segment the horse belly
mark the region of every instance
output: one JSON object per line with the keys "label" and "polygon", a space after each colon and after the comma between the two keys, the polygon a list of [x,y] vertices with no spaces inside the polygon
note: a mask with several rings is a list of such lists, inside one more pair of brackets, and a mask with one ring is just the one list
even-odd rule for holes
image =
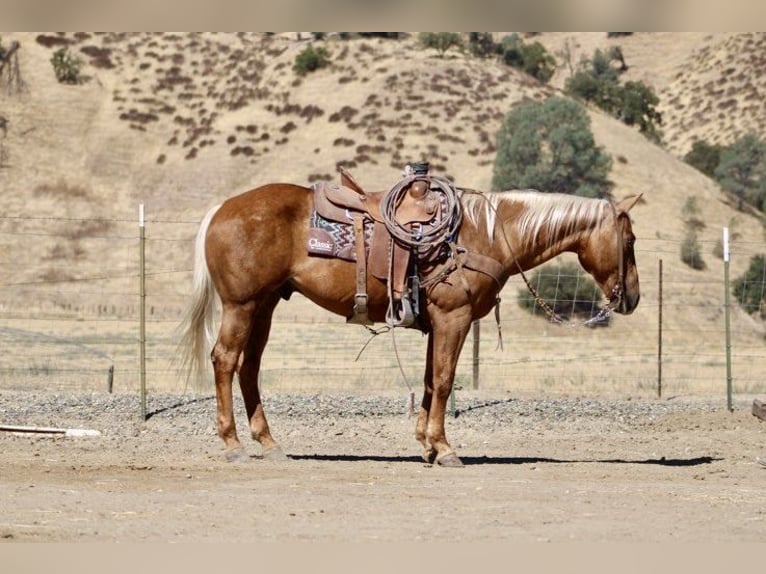
{"label": "horse belly", "polygon": [[[352,262],[313,256],[306,256],[304,261],[297,265],[290,283],[294,289],[318,305],[336,314],[347,317],[352,315],[356,292],[356,264]],[[387,304],[387,293],[385,285],[377,279],[368,275],[366,284],[369,314],[372,320],[378,322],[384,321]]]}

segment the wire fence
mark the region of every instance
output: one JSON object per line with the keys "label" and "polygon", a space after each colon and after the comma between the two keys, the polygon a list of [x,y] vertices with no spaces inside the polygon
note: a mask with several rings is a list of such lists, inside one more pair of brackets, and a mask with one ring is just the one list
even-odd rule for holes
{"label": "wire fence", "polygon": [[[467,341],[457,369],[457,388],[517,393],[619,394],[625,396],[656,396],[661,389],[663,397],[726,393],[727,371],[723,262],[715,256],[717,242],[702,243],[709,271],[694,271],[680,260],[682,238],[642,239],[636,249],[643,297],[633,316],[616,316],[608,327],[586,328],[555,325],[522,309],[518,302],[524,284],[514,277],[503,291],[499,325],[504,349],[498,349],[498,327],[491,315],[481,321]],[[137,393],[139,389],[139,231],[137,219],[14,217],[0,217],[0,264],[4,270],[0,286],[0,389],[21,389]],[[297,294],[278,306],[263,364],[261,383],[265,392],[364,392],[421,387],[426,339],[418,332],[398,329],[376,337],[323,310]],[[146,386],[149,393],[189,391],[176,363],[180,324],[191,289],[193,239],[198,225],[197,218],[153,218],[146,219]],[[764,322],[758,312],[748,313],[732,298],[731,370],[734,393],[756,394],[766,392]],[[763,242],[738,240],[732,244],[732,279],[743,275],[752,257],[764,251]]]}

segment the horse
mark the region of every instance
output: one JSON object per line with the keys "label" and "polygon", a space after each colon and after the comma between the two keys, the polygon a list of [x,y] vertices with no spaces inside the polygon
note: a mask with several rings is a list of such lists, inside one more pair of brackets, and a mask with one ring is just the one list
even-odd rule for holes
{"label": "horse", "polygon": [[[208,211],[202,220],[195,241],[193,291],[181,341],[189,377],[200,376],[207,360],[212,360],[216,395],[218,436],[223,440],[225,459],[238,462],[248,458],[237,433],[233,410],[233,376],[238,376],[252,438],[261,445],[263,459],[284,460],[288,458],[270,432],[257,380],[276,305],[296,291],[330,312],[350,319],[354,309],[356,270],[352,261],[308,255],[306,245],[314,201],[312,188],[288,183],[269,183],[229,198]],[[463,214],[455,242],[459,249],[424,277],[423,330],[427,335],[424,389],[415,427],[415,438],[423,447],[422,457],[427,463],[453,467],[463,464],[445,434],[445,414],[460,353],[473,322],[489,313],[499,300],[497,296],[510,276],[529,270],[564,252],[573,252],[609,301],[608,308],[622,314],[632,314],[640,300],[639,281],[634,252],[635,237],[629,212],[641,196],[618,201],[528,190],[482,192],[460,189],[460,198]],[[367,275],[368,314],[372,322],[385,322],[390,296],[385,282]],[[460,258],[474,255],[492,263],[482,270],[459,264]],[[216,337],[214,326],[214,305],[220,305],[220,326]]]}

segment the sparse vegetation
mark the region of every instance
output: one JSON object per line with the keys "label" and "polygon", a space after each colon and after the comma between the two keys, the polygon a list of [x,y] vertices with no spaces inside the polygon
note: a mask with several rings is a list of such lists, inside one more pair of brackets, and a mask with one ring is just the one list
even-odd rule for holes
{"label": "sparse vegetation", "polygon": [[721,151],[719,164],[714,171],[715,177],[722,187],[737,197],[739,210],[743,208],[743,204],[747,203],[762,211],[766,210],[766,142],[753,133],[748,133]]}
{"label": "sparse vegetation", "polygon": [[[619,77],[628,68],[620,48],[616,46],[606,52],[597,49],[590,60],[584,60],[580,63],[579,70],[566,81],[565,90],[568,94],[592,103],[627,125],[634,125],[651,141],[660,142],[662,137],[659,127],[662,123],[662,115],[656,110],[659,100],[651,87],[639,81],[631,81],[620,86]],[[614,62],[619,63],[616,68]]]}
{"label": "sparse vegetation", "polygon": [[421,32],[418,37],[421,45],[426,48],[436,50],[440,58],[444,57],[447,51],[453,48],[463,48],[463,41],[461,35],[455,32]]}
{"label": "sparse vegetation", "polygon": [[548,53],[543,45],[537,41],[527,45],[518,34],[514,33],[504,37],[499,47],[499,53],[502,61],[506,64],[521,70],[543,82],[548,82],[556,70],[556,62],[554,57]]}
{"label": "sparse vegetation", "polygon": [[326,67],[330,64],[330,55],[328,50],[324,46],[315,47],[310,43],[306,48],[299,53],[296,57],[293,69],[299,76],[304,76],[319,69]]}
{"label": "sparse vegetation", "polygon": [[740,305],[747,313],[752,313],[761,311],[763,305],[766,300],[766,255],[759,254],[752,257],[747,271],[733,282],[732,289],[733,294]]}
{"label": "sparse vegetation", "polygon": [[82,60],[78,57],[70,53],[68,48],[59,48],[53,55],[51,59],[51,63],[53,67],[56,78],[60,83],[71,84],[77,84],[82,81],[81,74]]}
{"label": "sparse vegetation", "polygon": [[706,265],[702,257],[700,244],[698,238],[698,232],[705,228],[705,223],[700,217],[700,211],[698,206],[696,197],[688,197],[685,203],[682,211],[682,215],[686,232],[681,244],[681,260],[692,269],[699,270],[705,269]]}
{"label": "sparse vegetation", "polygon": [[488,32],[469,32],[468,41],[469,52],[476,57],[485,58],[497,56],[500,51],[500,47],[493,39],[492,33]]}
{"label": "sparse vegetation", "polygon": [[709,177],[715,178],[715,170],[719,165],[721,153],[724,147],[718,145],[710,144],[704,141],[698,140],[693,143],[690,151],[683,158],[685,162],[694,167]]}

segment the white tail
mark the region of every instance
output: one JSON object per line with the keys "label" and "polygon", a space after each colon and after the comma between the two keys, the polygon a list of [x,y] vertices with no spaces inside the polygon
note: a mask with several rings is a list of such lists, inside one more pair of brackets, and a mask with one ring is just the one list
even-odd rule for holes
{"label": "white tail", "polygon": [[211,220],[221,205],[217,205],[208,211],[201,223],[195,241],[192,299],[182,323],[183,331],[179,345],[181,352],[183,368],[186,372],[187,382],[191,380],[195,386],[202,387],[205,381],[204,374],[205,366],[216,337],[213,321],[217,298],[215,289],[210,276],[205,257],[205,243],[207,231]]}

